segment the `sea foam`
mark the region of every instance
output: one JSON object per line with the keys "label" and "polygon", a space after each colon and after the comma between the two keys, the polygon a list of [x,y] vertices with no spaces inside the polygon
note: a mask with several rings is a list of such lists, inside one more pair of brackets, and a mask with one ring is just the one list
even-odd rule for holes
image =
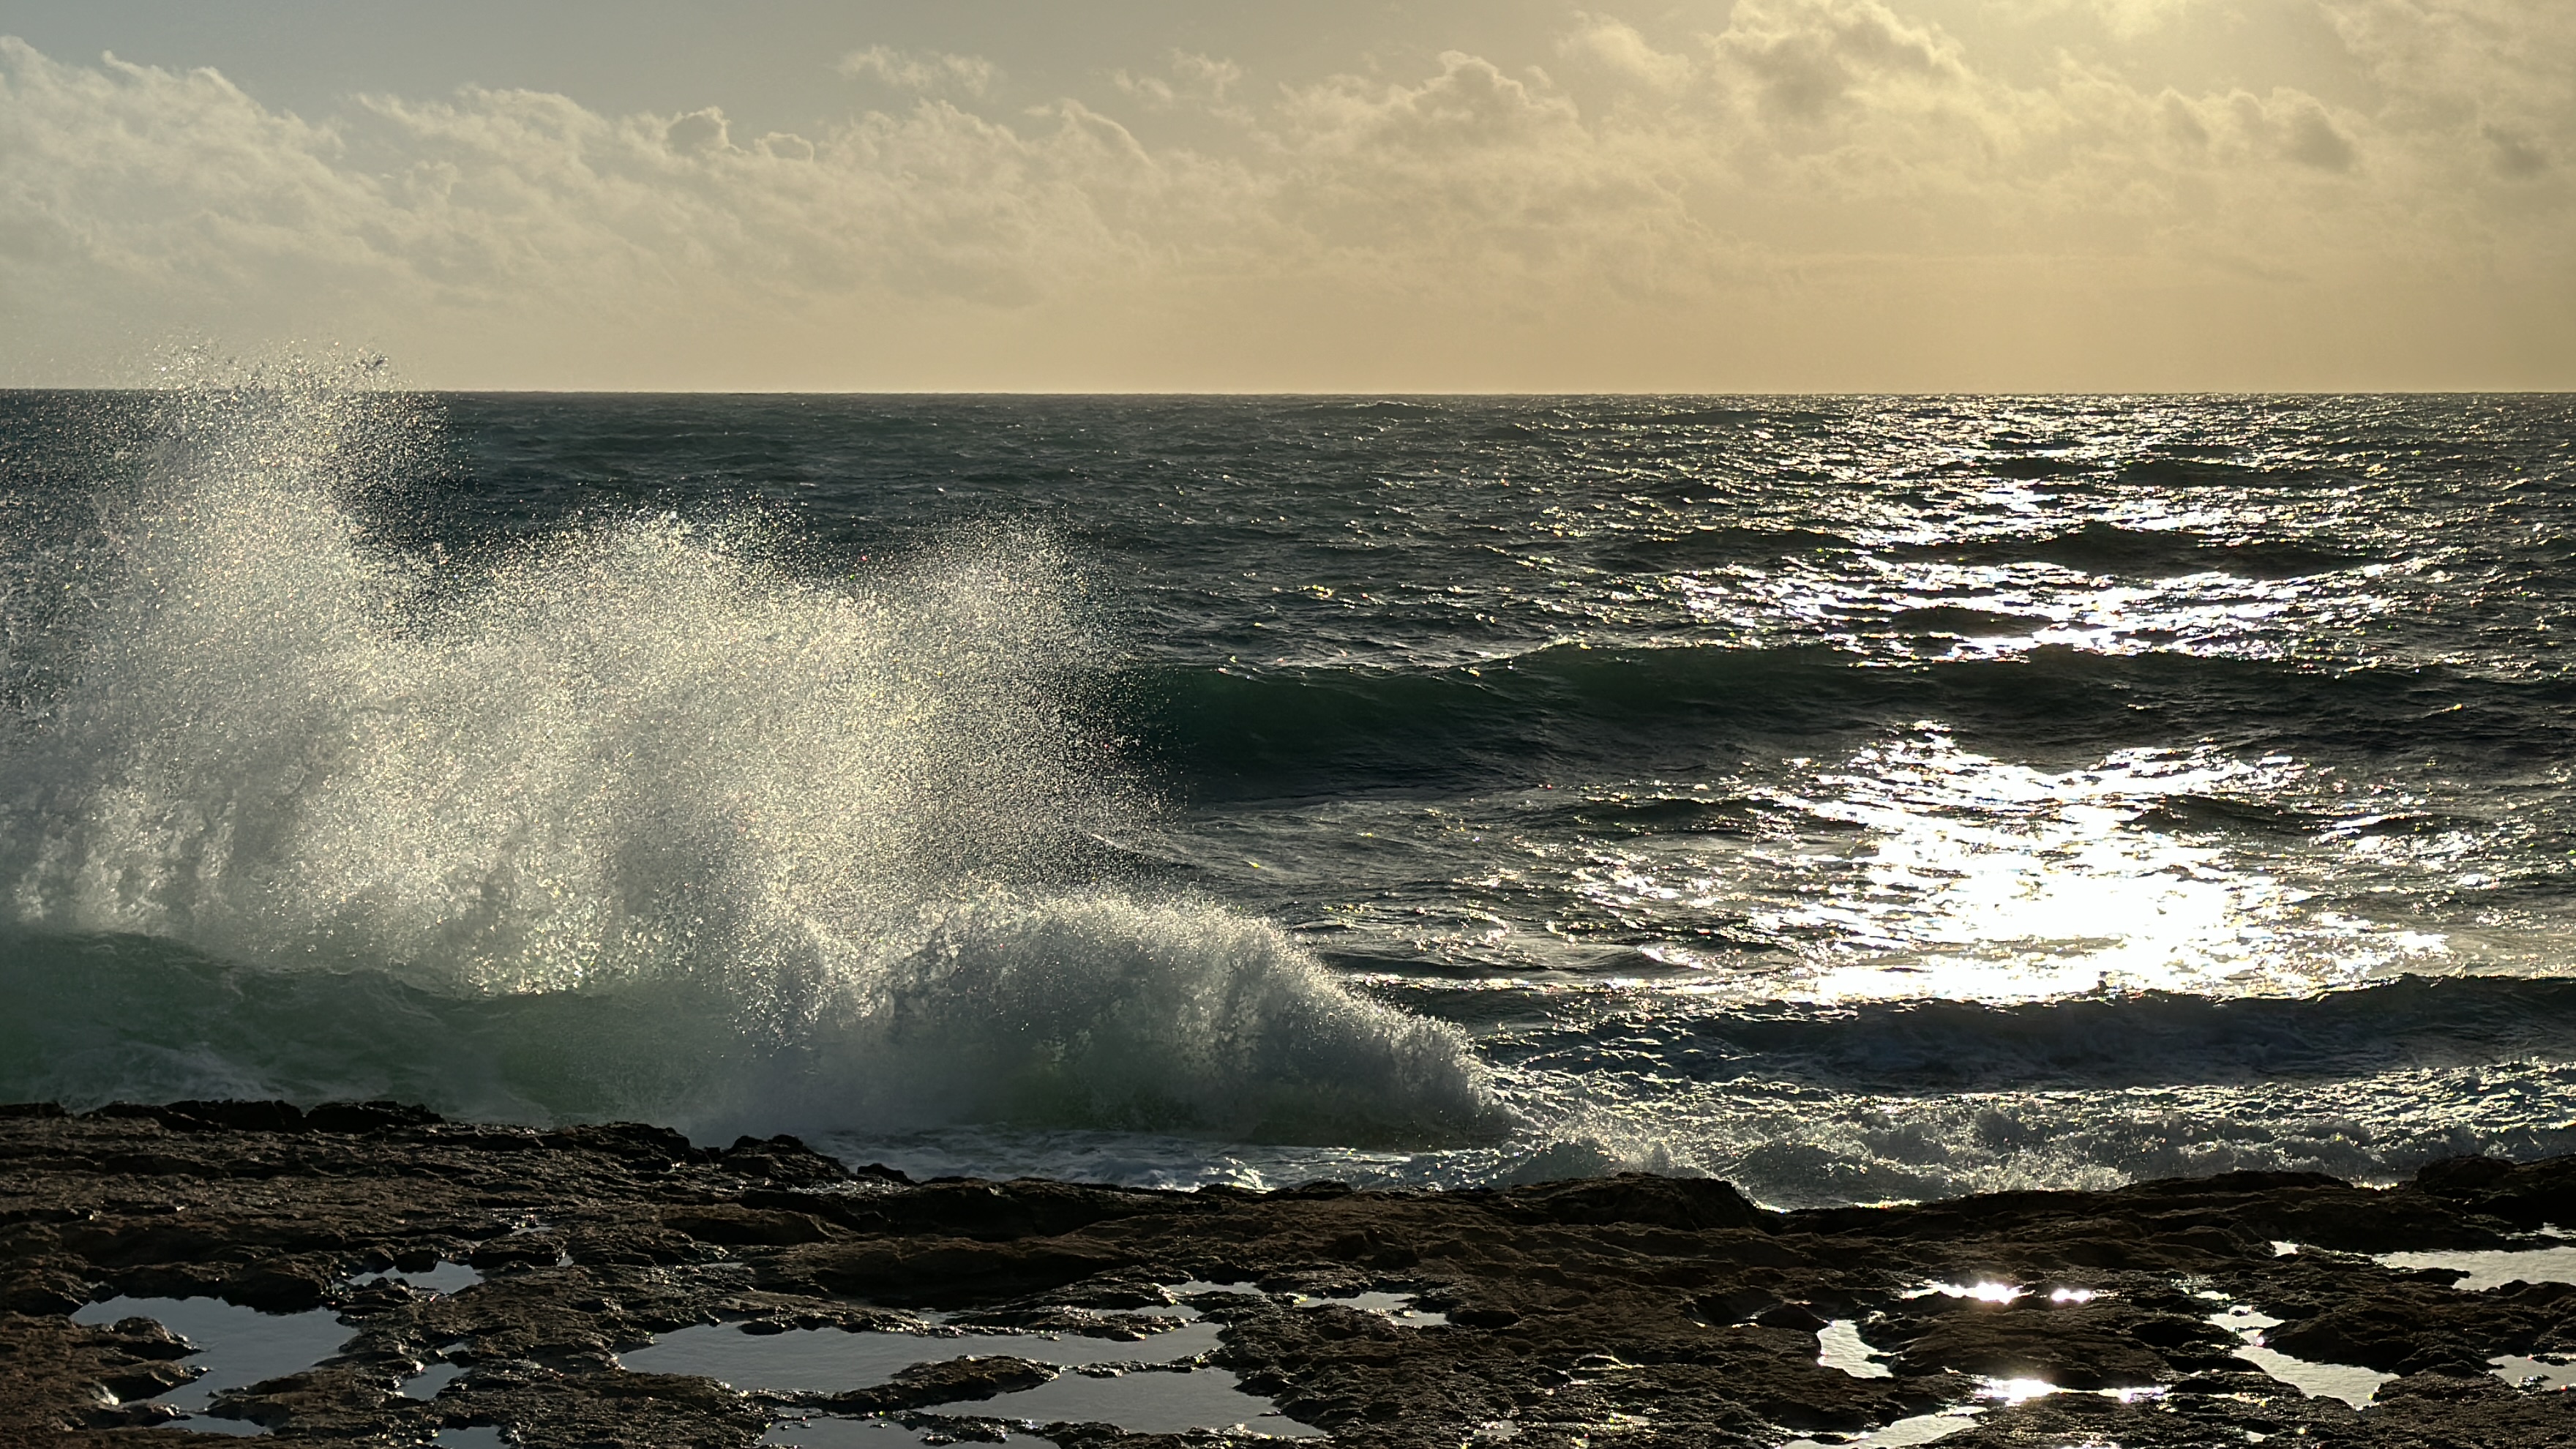
{"label": "sea foam", "polygon": [[[0,767],[0,882],[17,925],[11,1093],[88,1100],[201,1091],[302,1096],[388,1091],[479,1116],[651,1116],[704,1134],[999,1122],[1173,1130],[1288,1141],[1447,1141],[1503,1120],[1490,1080],[1459,1032],[1356,996],[1276,927],[1195,900],[1154,898],[1086,873],[1083,844],[1138,818],[1110,743],[1078,727],[1064,703],[1095,643],[1077,571],[1042,539],[1001,529],[834,580],[761,519],[625,515],[462,558],[383,546],[362,520],[436,450],[435,419],[404,396],[265,379],[171,393],[137,482],[101,490],[95,538],[15,561],[18,709]],[[114,1041],[83,1034],[149,978],[181,999],[125,1016]]]}

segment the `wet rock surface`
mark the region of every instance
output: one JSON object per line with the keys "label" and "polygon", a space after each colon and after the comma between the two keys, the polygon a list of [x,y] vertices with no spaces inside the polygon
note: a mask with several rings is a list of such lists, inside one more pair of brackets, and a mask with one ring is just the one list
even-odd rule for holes
{"label": "wet rock surface", "polygon": [[[81,1306],[118,1297],[210,1297],[272,1312],[329,1309],[348,1332],[338,1354],[302,1372],[216,1393],[208,1411],[294,1442],[424,1443],[441,1429],[491,1425],[526,1445],[751,1445],[784,1416],[876,1414],[960,1440],[1033,1432],[1068,1446],[1171,1440],[1096,1425],[1018,1425],[978,1416],[977,1404],[1058,1377],[1042,1356],[942,1352],[958,1334],[1074,1333],[1149,1347],[1192,1311],[1221,1329],[1207,1362],[1341,1444],[1762,1445],[1859,1433],[1911,1416],[1973,1407],[1947,1446],[2209,1446],[2286,1435],[2310,1445],[2530,1446],[2576,1443],[2576,1396],[2506,1384],[2488,1359],[2576,1352],[2576,1286],[2521,1283],[2464,1293],[2453,1271],[2386,1268],[2366,1254],[2527,1246],[2546,1224],[2576,1224],[2576,1160],[2448,1162],[2386,1191],[2306,1175],[2243,1174],[2094,1193],[2014,1193],[1904,1207],[1773,1213],[1716,1182],[1637,1177],[1459,1192],[1159,1192],[1041,1182],[908,1181],[880,1169],[852,1172],[786,1138],[705,1150],[662,1128],[622,1125],[546,1131],[446,1123],[407,1107],[221,1103],[112,1108],[76,1117],[46,1106],[0,1109],[0,1444],[181,1443],[158,1396],[195,1377],[187,1346],[153,1321],[75,1322]],[[625,1369],[618,1358],[680,1328],[709,1323],[918,1334],[919,1361],[881,1382],[790,1393]],[[2285,1354],[2396,1374],[2364,1408],[2299,1392],[2236,1354],[2244,1340],[2219,1318],[2238,1304],[2279,1321],[2264,1342]],[[1448,1320],[1429,1326],[1309,1299],[1368,1290],[1404,1292]],[[1851,1323],[1875,1356],[1863,1367],[1819,1363],[1819,1327]],[[389,1275],[471,1263],[481,1280],[442,1294]],[[450,1374],[423,1398],[400,1389],[437,1363]],[[1171,1292],[1191,1282],[1256,1284],[1261,1293]]]}

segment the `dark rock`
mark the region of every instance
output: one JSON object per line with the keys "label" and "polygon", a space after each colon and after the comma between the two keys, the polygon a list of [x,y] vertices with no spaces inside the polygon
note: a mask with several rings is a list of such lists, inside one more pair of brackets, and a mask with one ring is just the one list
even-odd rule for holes
{"label": "dark rock", "polygon": [[174,1362],[146,1360],[110,1369],[101,1375],[96,1382],[118,1399],[131,1400],[151,1398],[198,1378],[198,1371]]}
{"label": "dark rock", "polygon": [[849,1174],[836,1160],[811,1150],[798,1138],[782,1134],[764,1140],[743,1136],[717,1156],[728,1172],[755,1180],[795,1185],[815,1185],[845,1181]]}
{"label": "dark rock", "polygon": [[153,1115],[166,1126],[179,1131],[243,1130],[278,1133],[300,1131],[307,1125],[303,1112],[292,1104],[281,1102],[182,1101],[169,1104]]}
{"label": "dark rock", "polygon": [[804,1276],[827,1291],[907,1306],[957,1307],[1057,1288],[1126,1264],[1104,1247],[1060,1244],[1051,1240],[1000,1244],[930,1238],[904,1239],[844,1247],[825,1244],[789,1260]]}
{"label": "dark rock", "polygon": [[665,1227],[699,1241],[718,1244],[784,1246],[824,1241],[835,1233],[815,1217],[799,1212],[765,1210],[728,1204],[718,1204],[703,1208],[664,1213],[661,1220]]}
{"label": "dark rock", "polygon": [[87,1301],[86,1285],[65,1275],[26,1274],[0,1281],[0,1311],[22,1314],[70,1314]]}
{"label": "dark rock", "polygon": [[1752,1317],[1750,1321],[1766,1327],[1812,1333],[1827,1327],[1829,1320],[1801,1304],[1782,1304],[1768,1309]]}
{"label": "dark rock", "polygon": [[2428,1165],[2418,1171],[2413,1183],[2418,1190],[2444,1198],[2472,1198],[2514,1172],[2515,1164],[2505,1159],[2486,1157],[2460,1157],[2442,1160]]}
{"label": "dark rock", "polygon": [[361,1103],[341,1102],[323,1104],[305,1113],[305,1124],[315,1131],[357,1134],[378,1133],[437,1124],[442,1119],[426,1108],[390,1101],[373,1101]]}
{"label": "dark rock", "polygon": [[826,1407],[842,1413],[875,1414],[949,1403],[978,1401],[1043,1384],[1057,1376],[1056,1368],[1010,1356],[977,1356],[921,1365],[905,1370],[884,1386],[833,1396],[825,1401]]}
{"label": "dark rock", "polygon": [[[803,1394],[742,1392],[709,1379],[627,1372],[616,1356],[687,1324],[920,1330],[907,1306],[969,1310],[977,1332],[1085,1333],[1145,1342],[1170,1319],[1101,1319],[1098,1309],[1158,1309],[1182,1278],[1256,1282],[1279,1297],[1201,1294],[1191,1304],[1223,1327],[1215,1361],[1347,1446],[1454,1446],[1505,1420],[1524,1442],[1774,1446],[1800,1434],[1855,1433],[1965,1401],[1978,1376],[2042,1377],[2066,1389],[2165,1384],[2161,1400],[2064,1393],[1984,1411],[1954,1446],[2107,1443],[2146,1449],[2244,1442],[2247,1430],[2311,1444],[2489,1449],[2576,1442],[2576,1395],[2520,1392],[2483,1371],[2485,1358],[2576,1345],[2576,1286],[2526,1283],[2474,1294],[2355,1255],[2412,1247],[2501,1245],[2537,1221],[2576,1221],[2576,1162],[2439,1164],[2394,1191],[2364,1190],[2311,1174],[2244,1174],[2085,1193],[2019,1193],[1888,1208],[1768,1213],[1720,1182],[1635,1176],[1456,1193],[1356,1191],[1344,1185],[1173,1193],[1030,1181],[910,1183],[891,1171],[850,1173],[791,1137],[701,1150],[666,1128],[611,1124],[544,1131],[452,1123],[390,1104],[177,1103],[68,1116],[44,1106],[0,1109],[0,1387],[0,1443],[132,1443],[169,1415],[147,1399],[189,1371],[188,1346],[147,1321],[84,1328],[66,1315],[92,1297],[210,1292],[249,1306],[329,1309],[350,1332],[338,1357],[220,1398],[216,1410],[302,1443],[422,1443],[443,1426],[502,1425],[526,1445],[754,1446],[777,1413],[893,1413],[952,1438],[999,1441],[1011,1426],[972,1413],[977,1401],[1044,1382],[1055,1371],[1016,1355],[958,1358],[925,1333],[919,1363],[887,1381]],[[2236,1359],[2201,1285],[2285,1320],[2270,1338],[2284,1353],[2399,1372],[2367,1414],[2299,1395]],[[1297,1308],[1285,1294],[1412,1290],[1449,1324],[1417,1328],[1350,1308]],[[1835,1318],[1854,1319],[1897,1375],[1860,1379],[1818,1365],[1816,1331]],[[471,1260],[487,1279],[449,1296],[359,1276]],[[1984,1279],[2031,1290],[2008,1305],[1909,1294],[1923,1282]],[[400,1378],[441,1356],[467,1370],[428,1403],[391,1392]],[[1064,1449],[1188,1442],[1061,1424],[1046,1431]],[[2097,1289],[2092,1301],[2051,1302],[2051,1286]]]}
{"label": "dark rock", "polygon": [[1871,1341],[1903,1346],[1890,1363],[1901,1374],[1960,1372],[1984,1377],[2040,1379],[2066,1389],[2103,1389],[2153,1386],[2174,1377],[2166,1351],[2132,1333],[2132,1312],[2109,1305],[2063,1308],[2019,1303],[2007,1306],[1978,1304],[1933,1316],[1909,1334],[1901,1329],[1883,1330]]}
{"label": "dark rock", "polygon": [[302,1312],[322,1305],[335,1277],[324,1267],[288,1261],[260,1266],[226,1279],[222,1295],[228,1302],[270,1313]]}
{"label": "dark rock", "polygon": [[1763,1226],[1771,1216],[1754,1207],[1732,1184],[1710,1179],[1682,1179],[1627,1173],[1608,1179],[1553,1183],[1512,1189],[1502,1196],[1502,1212],[1568,1224],[1648,1224],[1690,1231]]}

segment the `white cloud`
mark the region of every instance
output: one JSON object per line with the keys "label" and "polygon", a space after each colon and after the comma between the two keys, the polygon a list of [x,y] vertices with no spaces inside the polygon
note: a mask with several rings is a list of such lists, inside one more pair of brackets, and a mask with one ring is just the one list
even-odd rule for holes
{"label": "white cloud", "polygon": [[2122,41],[2133,41],[2180,24],[2198,14],[2222,8],[2226,0],[1999,0],[1999,7],[2022,18],[2037,18],[2079,13],[2091,17],[2111,36]]}
{"label": "white cloud", "polygon": [[961,93],[972,97],[987,94],[998,75],[998,69],[991,61],[976,56],[930,52],[901,52],[880,44],[849,52],[836,65],[842,75],[873,80],[903,90],[925,93]]}
{"label": "white cloud", "polygon": [[1687,86],[1698,76],[1698,65],[1686,54],[1664,52],[1654,47],[1635,27],[1615,18],[1578,13],[1576,26],[1557,43],[1560,54],[1596,66],[1655,92],[1675,92]]}
{"label": "white cloud", "polygon": [[1168,55],[1169,65],[1166,75],[1136,74],[1123,69],[1112,72],[1112,83],[1121,91],[1158,110],[1183,105],[1220,107],[1241,83],[1246,71],[1234,62],[1195,53],[1175,50]]}

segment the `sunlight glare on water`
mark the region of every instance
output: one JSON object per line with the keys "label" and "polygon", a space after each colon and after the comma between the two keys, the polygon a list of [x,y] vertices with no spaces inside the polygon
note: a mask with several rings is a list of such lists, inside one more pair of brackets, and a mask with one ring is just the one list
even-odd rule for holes
{"label": "sunlight glare on water", "polygon": [[1834,888],[1768,916],[1766,926],[1830,940],[1810,989],[1823,1000],[1921,995],[1991,1001],[2035,999],[2092,989],[2236,990],[2349,983],[2376,968],[2443,948],[2438,934],[2372,929],[2364,921],[2305,911],[2306,893],[2238,855],[2139,823],[2170,800],[2287,789],[2299,767],[2148,750],[2115,753],[2090,769],[2056,772],[1986,758],[1933,732],[1865,753],[1846,771],[1817,780],[1835,796],[1794,802],[1816,817],[1860,826],[1864,842],[1849,853],[1799,862]]}

